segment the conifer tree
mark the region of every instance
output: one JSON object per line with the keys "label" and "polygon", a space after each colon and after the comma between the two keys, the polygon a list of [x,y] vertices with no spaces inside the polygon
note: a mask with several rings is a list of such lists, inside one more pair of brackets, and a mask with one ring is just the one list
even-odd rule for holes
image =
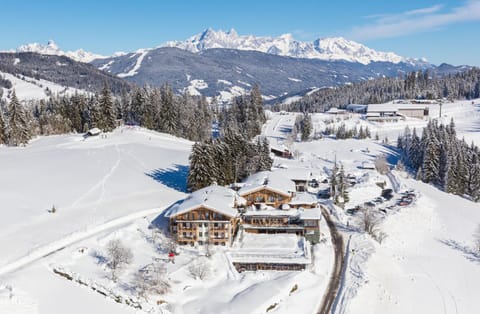
{"label": "conifer tree", "polygon": [[166,84],[162,86],[161,91],[162,107],[159,115],[160,123],[160,127],[163,132],[174,135],[178,135],[178,122],[179,118],[177,109],[175,107],[173,92],[169,85]]}
{"label": "conifer tree", "polygon": [[217,172],[218,170],[215,166],[213,152],[210,145],[206,143],[195,143],[192,148],[192,152],[189,158],[190,162],[190,168],[188,177],[187,181],[187,185],[190,191],[195,191],[204,187],[208,186],[217,181]]}
{"label": "conifer tree", "polygon": [[301,140],[304,141],[308,140],[309,136],[310,137],[312,130],[312,125],[311,116],[307,113],[306,112],[304,118],[302,122],[302,127],[301,132],[302,132],[301,136]]}
{"label": "conifer tree", "polygon": [[7,142],[7,132],[6,125],[1,108],[0,109],[0,145],[8,143]]}
{"label": "conifer tree", "polygon": [[14,146],[22,145],[23,144],[27,144],[31,136],[30,133],[30,128],[26,114],[23,107],[17,99],[15,91],[13,91],[8,109],[8,127],[7,131],[8,139],[8,144]]}
{"label": "conifer tree", "polygon": [[113,101],[110,90],[106,84],[103,88],[99,99],[99,103],[100,115],[101,115],[99,127],[105,132],[111,131],[115,128],[116,124],[116,118]]}

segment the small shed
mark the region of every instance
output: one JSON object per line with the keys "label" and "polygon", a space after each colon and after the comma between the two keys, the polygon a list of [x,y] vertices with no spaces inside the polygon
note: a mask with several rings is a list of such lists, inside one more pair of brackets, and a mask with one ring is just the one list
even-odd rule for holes
{"label": "small shed", "polygon": [[95,127],[96,128],[93,128],[87,131],[86,136],[96,136],[100,135],[102,131],[99,129]]}

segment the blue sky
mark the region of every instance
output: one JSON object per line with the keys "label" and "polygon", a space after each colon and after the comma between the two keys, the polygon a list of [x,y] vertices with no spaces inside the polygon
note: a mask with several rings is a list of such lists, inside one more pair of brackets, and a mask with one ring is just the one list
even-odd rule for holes
{"label": "blue sky", "polygon": [[183,40],[208,28],[228,30],[233,27],[240,34],[251,34],[265,36],[275,36],[285,33],[292,33],[296,39],[310,41],[320,37],[340,36],[357,41],[377,50],[392,51],[400,55],[410,57],[424,57],[436,64],[442,63],[480,65],[480,0],[434,1],[425,0],[407,1],[394,1],[376,0],[326,1],[314,0],[278,1],[246,0],[238,1],[218,0],[204,1],[106,0],[74,0],[52,1],[19,0],[2,3],[0,50],[13,49],[22,44],[33,42],[45,43],[52,38],[64,50],[75,50],[79,48],[98,53],[108,55],[116,51],[133,51],[139,48],[153,47],[169,40]]}

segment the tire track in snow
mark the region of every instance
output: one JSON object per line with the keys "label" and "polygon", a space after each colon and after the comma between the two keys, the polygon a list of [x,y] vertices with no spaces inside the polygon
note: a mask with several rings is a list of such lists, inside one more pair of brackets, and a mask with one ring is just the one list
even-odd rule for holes
{"label": "tire track in snow", "polygon": [[102,232],[126,224],[142,217],[162,212],[167,206],[162,206],[164,207],[144,210],[120,217],[83,231],[79,231],[66,236],[63,238],[45,245],[14,261],[0,267],[0,277],[14,271],[26,266],[31,263],[43,258],[64,248]]}

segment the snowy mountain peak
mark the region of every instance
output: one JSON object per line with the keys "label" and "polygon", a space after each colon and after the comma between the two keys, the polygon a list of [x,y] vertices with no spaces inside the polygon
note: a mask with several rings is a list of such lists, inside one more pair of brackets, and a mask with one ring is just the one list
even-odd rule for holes
{"label": "snowy mountain peak", "polygon": [[88,63],[95,59],[106,58],[105,56],[100,55],[89,52],[84,51],[83,49],[79,49],[75,51],[62,51],[55,42],[54,40],[48,40],[47,45],[43,45],[39,43],[32,43],[20,46],[16,50],[16,52],[32,52],[47,55],[53,55],[66,56],[76,61]]}
{"label": "snowy mountain peak", "polygon": [[331,61],[338,60],[342,60],[367,64],[371,62],[390,62],[394,63],[407,62],[416,62],[412,59],[408,59],[400,56],[392,52],[381,52],[374,50],[356,42],[348,40],[342,37],[335,37],[318,39],[313,42],[304,42],[295,40],[292,34],[287,33],[276,37],[259,37],[251,35],[238,35],[234,28],[226,32],[221,30],[217,31],[209,28],[201,33],[193,36],[184,41],[169,41],[162,45],[164,47],[174,47],[197,53],[207,49],[216,48],[223,48],[258,51],[266,53],[299,58],[319,59]]}

